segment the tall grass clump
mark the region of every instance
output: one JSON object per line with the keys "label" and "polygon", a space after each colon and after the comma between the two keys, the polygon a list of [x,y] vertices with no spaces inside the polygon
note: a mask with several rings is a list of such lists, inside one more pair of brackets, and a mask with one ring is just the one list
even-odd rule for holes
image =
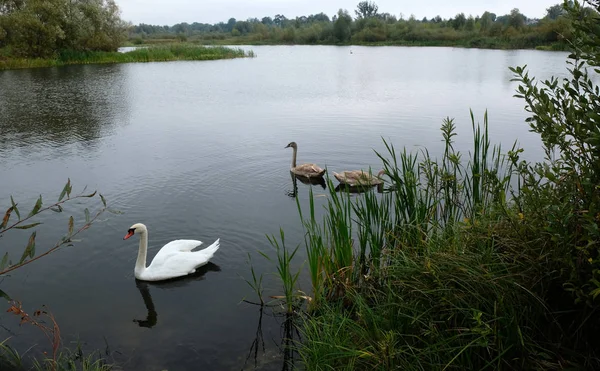
{"label": "tall grass clump", "polygon": [[[507,193],[515,168],[513,157],[501,155],[501,148],[490,144],[486,114],[482,126],[476,125],[472,116],[473,148],[465,162],[462,154],[454,149],[455,126],[453,120],[447,118],[441,128],[446,147],[440,159],[433,158],[427,150],[413,154],[403,151],[398,153],[391,144],[385,143],[388,154],[378,154],[391,181],[382,194],[367,192],[359,198],[351,198],[348,193],[336,193],[332,186],[322,223],[316,220],[312,193],[307,217],[303,217],[306,234],[306,250],[314,304],[304,318],[303,339],[299,351],[309,369],[390,369],[523,368],[537,365],[530,355],[548,351],[534,336],[547,311],[537,296],[528,289],[528,277],[520,267],[523,262],[511,260],[504,253],[495,235],[503,232],[495,222],[513,211],[507,207]],[[519,153],[514,145],[510,153]]]}
{"label": "tall grass clump", "polygon": [[[301,295],[297,291],[297,281],[301,271],[299,270],[293,272],[292,261],[299,248],[299,246],[290,251],[285,244],[285,235],[283,229],[280,229],[280,241],[274,236],[267,236],[268,239],[272,246],[275,247],[277,260],[276,264],[277,268],[277,274],[283,285],[283,296],[275,296],[276,299],[281,299],[287,315],[290,315],[294,313],[298,307],[298,301]],[[271,259],[267,254],[260,252],[266,259],[271,260]]]}
{"label": "tall grass clump", "polygon": [[145,47],[140,47],[128,52],[79,51],[77,50],[61,50],[54,58],[22,59],[16,59],[12,58],[4,59],[0,59],[0,70],[7,69],[43,67],[83,64],[122,63],[145,62],[171,61],[184,60],[209,60],[228,59],[250,57],[254,57],[255,55],[252,50],[247,52],[239,48],[232,48],[221,46],[205,46],[183,43],[173,43],[169,44],[152,45]]}
{"label": "tall grass clump", "polygon": [[454,149],[456,127],[451,119],[444,120],[441,130],[445,146],[440,158],[432,156],[426,149],[411,154],[384,141],[387,153],[377,153],[390,180],[378,193],[369,191],[358,197],[333,189],[331,181],[323,219],[316,217],[314,198],[310,193],[308,209],[297,201],[304,229],[308,271],[312,286],[310,305],[300,315],[301,342],[296,347],[307,370],[335,369],[416,370],[484,369],[517,370],[600,369],[600,175],[600,89],[597,84],[600,71],[600,0],[588,0],[586,8],[576,1],[563,3],[574,28],[567,78],[537,82],[524,67],[511,68],[518,85],[516,97],[524,100],[531,131],[540,134],[546,157],[537,163],[522,162],[517,144],[504,153],[500,146],[491,146],[486,113],[482,125],[476,124],[471,113],[473,136],[472,149],[465,154]]}

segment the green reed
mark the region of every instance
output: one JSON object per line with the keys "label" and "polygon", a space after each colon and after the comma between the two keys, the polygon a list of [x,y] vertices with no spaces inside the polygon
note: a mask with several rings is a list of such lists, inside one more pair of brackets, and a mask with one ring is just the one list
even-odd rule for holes
{"label": "green reed", "polygon": [[497,219],[509,212],[507,196],[514,171],[514,160],[501,154],[501,146],[491,146],[486,113],[482,124],[476,124],[472,113],[473,147],[466,156],[455,149],[456,125],[452,119],[445,119],[440,129],[445,146],[440,158],[434,158],[426,149],[415,153],[397,150],[384,140],[387,153],[377,153],[390,180],[376,192],[368,191],[355,198],[348,192],[336,192],[331,181],[327,179],[329,189],[323,220],[317,220],[313,192],[309,193],[308,214],[297,198],[297,205],[304,228],[308,270],[312,285],[312,300],[302,324],[303,343],[298,348],[307,369],[399,369],[509,368],[530,366],[526,354],[544,350],[533,338],[539,319],[546,314],[544,306],[526,287],[528,281],[519,261],[508,263],[493,233],[502,233]]}
{"label": "green reed", "polygon": [[[276,296],[275,298],[281,298],[286,312],[288,314],[293,314],[296,308],[296,303],[300,296],[297,291],[296,284],[301,270],[299,269],[294,273],[292,270],[292,261],[299,248],[299,245],[291,251],[285,246],[285,237],[283,229],[280,229],[280,240],[279,242],[275,236],[267,236],[268,239],[272,246],[276,249],[277,263],[277,273],[283,285],[283,297]],[[273,261],[266,253],[260,252],[265,258],[271,261]]]}
{"label": "green reed", "polygon": [[251,280],[246,279],[242,277],[246,283],[250,286],[259,299],[259,303],[255,303],[262,306],[265,304],[263,298],[263,290],[264,292],[263,283],[263,274],[260,274],[260,276],[257,276],[254,267],[252,263],[252,259],[250,253],[248,253],[248,260],[247,262],[250,267],[251,275],[252,276]]}
{"label": "green reed", "polygon": [[40,358],[25,357],[26,354],[21,354],[7,344],[8,339],[0,342],[0,369],[4,370],[23,371],[27,370],[46,371],[75,371],[79,370],[86,371],[109,371],[115,369],[113,365],[108,363],[106,359],[97,351],[91,353],[85,354],[80,343],[77,343],[75,349],[63,349],[57,354],[56,359],[51,358],[46,355]]}
{"label": "green reed", "polygon": [[239,48],[232,48],[221,46],[205,46],[183,43],[171,43],[138,48],[125,53],[113,52],[64,50],[59,52],[55,58],[43,59],[22,59],[14,58],[0,59],[0,70],[5,69],[44,67],[78,64],[128,63],[139,62],[151,62],[185,60],[212,60],[251,57],[255,56],[254,52],[250,51],[247,52]]}
{"label": "green reed", "polygon": [[[329,178],[323,217],[317,217],[314,194],[310,189],[307,208],[296,198],[298,211],[303,224],[308,273],[311,281],[311,293],[300,293],[296,287],[300,271],[292,272],[291,265],[299,247],[291,251],[285,247],[283,230],[279,241],[273,236],[268,238],[277,251],[278,274],[283,284],[283,293],[280,297],[288,313],[299,314],[302,342],[296,346],[307,370],[334,369],[419,370],[543,368],[548,365],[540,353],[556,358],[544,341],[545,321],[551,317],[542,299],[533,294],[531,260],[519,259],[514,253],[520,251],[508,230],[520,219],[509,199],[518,150],[513,146],[507,157],[502,154],[501,147],[490,145],[487,112],[481,124],[476,124],[471,112],[473,147],[466,155],[455,149],[456,126],[453,119],[446,118],[441,126],[444,147],[439,158],[432,156],[426,149],[411,154],[405,149],[400,151],[384,140],[386,153],[376,153],[389,180],[375,192],[370,189],[356,197],[348,191],[337,191]],[[307,311],[299,311],[299,297],[310,299]]]}
{"label": "green reed", "polygon": [[432,158],[427,149],[415,154],[404,151],[397,152],[393,145],[384,142],[387,154],[376,153],[382,161],[384,169],[391,181],[381,196],[369,191],[355,199],[345,192],[336,192],[329,178],[328,200],[322,223],[316,221],[314,206],[314,196],[311,189],[309,196],[309,214],[305,219],[299,200],[297,205],[306,232],[305,241],[309,270],[315,303],[324,298],[341,297],[348,286],[359,285],[366,275],[373,274],[388,264],[393,252],[402,249],[431,249],[438,240],[454,236],[457,226],[473,224],[489,210],[497,205],[504,205],[507,191],[513,170],[513,164],[501,155],[500,146],[490,147],[487,113],[484,117],[483,126],[477,125],[471,112],[473,132],[473,149],[466,164],[462,159],[463,155],[454,148],[456,127],[452,119],[445,119],[441,129],[445,147],[441,159]]}

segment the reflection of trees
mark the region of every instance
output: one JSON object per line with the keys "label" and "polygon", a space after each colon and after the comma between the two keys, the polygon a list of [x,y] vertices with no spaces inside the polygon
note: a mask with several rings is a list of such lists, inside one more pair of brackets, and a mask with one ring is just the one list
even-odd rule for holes
{"label": "reflection of trees", "polygon": [[67,67],[4,71],[0,76],[0,145],[0,151],[17,147],[39,146],[40,142],[47,146],[57,147],[74,142],[90,142],[101,137],[105,133],[113,128],[117,122],[126,122],[129,109],[129,99],[124,65],[108,65],[68,66]]}
{"label": "reflection of trees", "polygon": [[162,288],[173,288],[185,286],[194,281],[203,280],[206,273],[210,271],[219,272],[221,267],[213,263],[210,262],[205,265],[197,269],[195,273],[187,276],[170,280],[154,282],[141,281],[136,279],[136,286],[142,296],[147,312],[147,317],[143,320],[134,319],[133,321],[137,323],[141,327],[151,328],[157,324],[158,314],[155,308],[150,291],[151,286]]}

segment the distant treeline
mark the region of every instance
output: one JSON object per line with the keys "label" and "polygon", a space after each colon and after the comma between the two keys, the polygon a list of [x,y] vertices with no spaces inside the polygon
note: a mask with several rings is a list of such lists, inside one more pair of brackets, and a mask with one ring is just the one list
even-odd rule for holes
{"label": "distant treeline", "polygon": [[508,14],[499,16],[487,11],[478,17],[461,13],[450,19],[444,19],[440,17],[417,19],[412,15],[406,18],[401,13],[399,17],[388,13],[380,13],[378,7],[374,2],[363,1],[357,4],[354,17],[346,10],[341,9],[332,18],[323,13],[289,19],[279,13],[273,17],[253,18],[242,21],[231,18],[225,23],[210,24],[202,23],[181,23],[170,26],[139,24],[130,29],[130,40],[137,44],[157,42],[161,39],[196,40],[207,43],[214,42],[266,44],[395,44],[438,45],[461,45],[473,47],[507,48],[531,48],[544,45],[560,47],[564,39],[571,36],[572,28],[562,3],[547,8],[544,19],[530,19],[515,8]]}
{"label": "distant treeline", "polygon": [[121,20],[119,9],[113,0],[0,0],[0,59],[17,57],[28,58],[46,58],[55,57],[63,51],[89,52],[94,51],[115,51],[127,38],[127,30],[131,25]]}

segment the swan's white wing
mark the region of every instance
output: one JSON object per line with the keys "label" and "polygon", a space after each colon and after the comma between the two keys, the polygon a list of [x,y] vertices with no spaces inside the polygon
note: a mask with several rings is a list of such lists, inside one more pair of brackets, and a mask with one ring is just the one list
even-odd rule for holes
{"label": "swan's white wing", "polygon": [[[189,251],[199,245],[200,241],[188,240],[176,240],[164,246],[155,257],[149,267],[145,270],[143,279],[153,281],[177,277],[193,273],[195,269],[205,264],[209,261],[220,246],[219,239],[205,249],[198,251]],[[170,248],[165,250],[165,246]]]}
{"label": "swan's white wing", "polygon": [[196,240],[175,240],[170,242],[163,246],[153,259],[150,266],[155,266],[160,265],[170,257],[176,254],[184,252],[189,252],[196,247],[201,245],[203,242]]}
{"label": "swan's white wing", "polygon": [[159,252],[165,251],[169,251],[184,252],[193,250],[195,247],[199,246],[203,243],[198,240],[192,240],[181,239],[175,240],[170,242],[163,246]]}

